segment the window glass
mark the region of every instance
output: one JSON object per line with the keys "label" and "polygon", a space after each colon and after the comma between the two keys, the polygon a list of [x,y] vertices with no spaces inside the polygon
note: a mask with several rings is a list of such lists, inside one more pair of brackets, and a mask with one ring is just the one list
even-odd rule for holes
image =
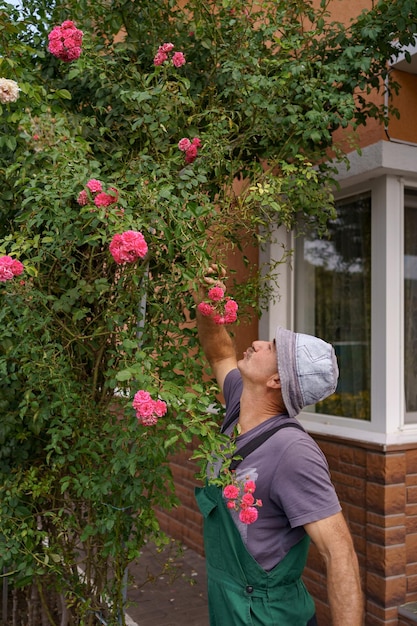
{"label": "window glass", "polygon": [[406,422],[417,422],[417,190],[408,189],[405,194],[404,211],[404,367]]}
{"label": "window glass", "polygon": [[333,344],[338,358],[340,377],[335,394],[312,408],[315,412],[366,420],[370,420],[370,385],[371,365],[370,361],[371,313],[371,201],[370,194],[356,196],[337,202],[337,218],[330,223],[328,236],[320,239],[313,231],[300,239],[296,247],[296,276],[295,322],[297,331],[316,335]]}

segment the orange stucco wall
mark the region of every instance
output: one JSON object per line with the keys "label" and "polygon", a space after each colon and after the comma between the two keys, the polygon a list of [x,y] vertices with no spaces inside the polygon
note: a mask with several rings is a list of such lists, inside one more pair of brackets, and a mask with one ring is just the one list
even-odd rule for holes
{"label": "orange stucco wall", "polygon": [[391,115],[387,130],[387,138],[393,140],[397,140],[417,143],[417,75],[402,71],[395,70],[392,74],[393,79],[400,84],[400,90],[399,95],[394,97],[393,102],[400,114],[400,119]]}
{"label": "orange stucco wall", "polygon": [[[343,23],[348,24],[353,16],[359,15],[364,9],[370,10],[374,4],[374,0],[330,0],[327,6],[327,10],[329,11],[331,19],[333,19]],[[319,8],[321,0],[313,0],[312,5]]]}

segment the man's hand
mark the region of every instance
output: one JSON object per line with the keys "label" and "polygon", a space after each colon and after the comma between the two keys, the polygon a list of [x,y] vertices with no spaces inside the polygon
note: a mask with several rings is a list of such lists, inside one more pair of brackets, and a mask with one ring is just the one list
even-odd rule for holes
{"label": "man's hand", "polygon": [[224,283],[226,275],[226,270],[218,265],[213,263],[205,271],[202,280],[200,283],[199,288],[197,292],[193,291],[193,296],[196,304],[197,304],[204,300],[206,296],[207,287],[209,288],[217,286],[221,288],[226,292],[226,287]]}

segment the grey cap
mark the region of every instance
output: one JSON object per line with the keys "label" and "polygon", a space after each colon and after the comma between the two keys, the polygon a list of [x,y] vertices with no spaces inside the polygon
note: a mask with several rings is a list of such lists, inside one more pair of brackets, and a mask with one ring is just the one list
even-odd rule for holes
{"label": "grey cap", "polygon": [[295,417],[305,407],[316,403],[332,394],[336,390],[339,372],[336,356],[332,345],[316,337],[306,334],[296,333],[281,327],[277,327],[275,336],[277,353],[278,371],[281,382],[281,389],[284,403],[290,417]]}

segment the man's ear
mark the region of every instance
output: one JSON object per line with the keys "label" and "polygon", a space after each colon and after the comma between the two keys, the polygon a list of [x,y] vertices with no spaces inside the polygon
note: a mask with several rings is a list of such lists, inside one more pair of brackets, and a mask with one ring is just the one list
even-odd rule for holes
{"label": "man's ear", "polygon": [[268,379],[267,383],[267,387],[274,389],[281,389],[281,382],[278,373],[276,373]]}

